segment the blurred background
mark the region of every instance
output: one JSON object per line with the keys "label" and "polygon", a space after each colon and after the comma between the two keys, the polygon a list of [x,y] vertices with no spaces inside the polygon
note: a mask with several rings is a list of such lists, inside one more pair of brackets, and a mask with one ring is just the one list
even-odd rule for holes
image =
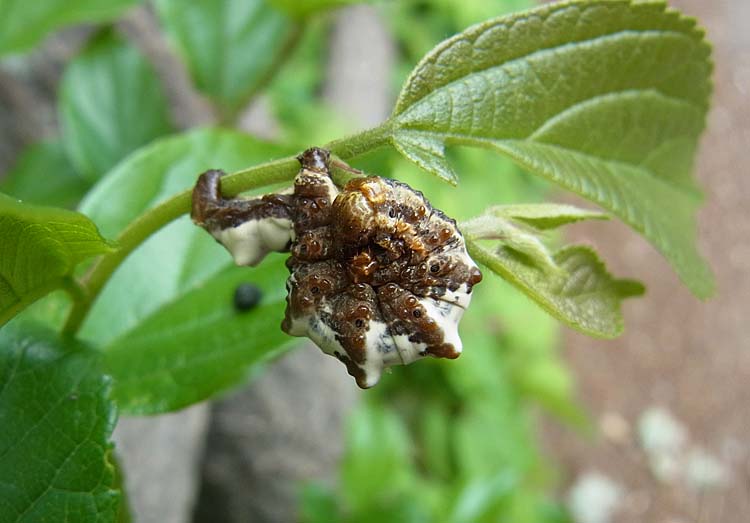
{"label": "blurred background", "polygon": [[[129,502],[136,521],[167,523],[301,522],[310,523],[363,522],[664,523],[745,523],[750,513],[750,246],[750,185],[746,155],[750,145],[750,3],[746,0],[675,0],[669,3],[702,21],[715,48],[715,97],[696,170],[707,197],[701,216],[701,245],[717,276],[718,294],[705,304],[690,296],[655,250],[625,227],[613,222],[572,226],[569,239],[595,244],[615,275],[644,280],[648,295],[625,304],[626,334],[614,342],[590,339],[564,328],[500,279],[487,273],[462,327],[466,352],[457,361],[427,361],[386,374],[377,388],[361,392],[337,361],[306,345],[273,362],[248,385],[217,400],[165,416],[121,419],[114,438],[125,470]],[[213,124],[233,126],[296,151],[377,124],[388,117],[401,84],[416,62],[438,42],[474,23],[533,5],[531,0],[387,0],[339,9],[316,17],[286,36],[284,64],[260,83],[249,104],[225,85],[218,108],[208,100],[215,85],[210,74],[195,81],[162,29],[158,9],[145,5],[129,9],[106,36],[90,25],[58,30],[32,51],[0,59],[0,188],[19,197],[73,207],[92,181],[67,163],[56,140],[62,126],[56,104],[63,74],[90,38],[111,38],[146,59],[169,103],[168,125],[154,128],[154,138],[172,131]],[[472,150],[451,150],[451,158],[461,178],[460,192],[430,178],[394,153],[378,152],[355,163],[363,170],[404,180],[422,189],[434,205],[460,221],[491,204],[550,200],[574,201],[493,154]],[[26,172],[57,170],[66,180],[49,189],[49,201]],[[253,48],[237,55],[252,60],[265,50]],[[488,191],[483,176],[493,172],[493,189]]]}

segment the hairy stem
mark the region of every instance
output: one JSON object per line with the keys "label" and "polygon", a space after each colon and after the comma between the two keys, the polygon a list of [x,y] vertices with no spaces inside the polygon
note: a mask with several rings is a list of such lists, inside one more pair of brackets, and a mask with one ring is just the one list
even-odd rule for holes
{"label": "hairy stem", "polygon": [[[114,272],[129,255],[149,237],[166,225],[190,211],[192,193],[192,189],[182,192],[149,210],[130,223],[117,238],[118,249],[98,259],[81,283],[82,291],[74,303],[63,330],[66,335],[73,335],[78,331],[91,307],[106,283]],[[222,179],[222,191],[225,196],[234,196],[242,192],[276,183],[292,180],[299,168],[296,158],[289,157],[262,164],[230,174]],[[325,146],[341,159],[346,160],[365,153],[387,144],[390,128],[387,122],[382,125],[341,140],[334,141]]]}
{"label": "hairy stem", "polygon": [[351,159],[387,145],[391,143],[392,127],[390,120],[376,127],[345,138],[330,142],[323,147],[329,150],[333,155],[337,156],[343,160]]}

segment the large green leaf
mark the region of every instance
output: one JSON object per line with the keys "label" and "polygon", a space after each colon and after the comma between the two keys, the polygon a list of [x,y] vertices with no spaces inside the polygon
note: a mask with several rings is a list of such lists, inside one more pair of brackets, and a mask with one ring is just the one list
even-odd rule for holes
{"label": "large green leaf", "polygon": [[[159,231],[132,253],[111,278],[84,323],[79,335],[113,355],[107,359],[108,369],[115,377],[115,391],[124,411],[141,413],[171,410],[202,399],[239,381],[258,363],[274,352],[289,339],[279,333],[285,277],[280,256],[258,269],[230,269],[231,259],[227,252],[185,216]],[[231,172],[281,155],[286,152],[237,132],[207,129],[161,140],[131,156],[106,176],[82,202],[82,208],[107,234],[116,235],[137,216],[178,192],[192,187],[201,171],[211,168],[221,168]],[[241,281],[255,281],[266,291],[264,300],[256,310],[240,315],[231,310],[232,287]]]}
{"label": "large green leaf", "polygon": [[701,200],[691,176],[694,152],[704,125],[710,91],[710,49],[694,21],[667,9],[662,2],[630,2],[626,0],[572,0],[481,23],[437,46],[415,69],[401,92],[388,128],[394,145],[408,158],[425,169],[453,182],[456,178],[443,153],[447,144],[462,144],[489,148],[509,156],[528,171],[553,181],[603,206],[644,235],[665,255],[687,286],[699,297],[709,296],[713,287],[710,271],[696,250],[694,213]]}
{"label": "large green leaf", "polygon": [[0,55],[11,52],[17,52],[27,50],[48,33],[64,25],[83,22],[100,22],[114,19],[118,16],[129,6],[135,4],[138,0],[49,0],[37,1],[9,0],[0,0]]}
{"label": "large green leaf", "polygon": [[60,93],[59,108],[64,144],[72,162],[79,172],[93,182],[97,180],[125,156],[136,149],[171,130],[165,97],[161,84],[152,67],[137,50],[111,31],[107,30],[98,35],[68,67],[63,76]]}
{"label": "large green leaf", "polygon": [[95,225],[85,216],[79,213],[63,209],[25,204],[0,193],[0,326],[6,322],[22,309],[53,290],[65,286],[76,265],[86,259],[109,251],[113,248],[99,233]]}
{"label": "large green leaf", "polygon": [[[114,396],[121,408],[129,413],[146,414],[176,409],[202,400],[245,379],[259,364],[280,353],[291,340],[281,330],[278,324],[283,316],[285,297],[284,280],[288,274],[280,260],[268,260],[255,270],[233,267],[224,270],[201,286],[187,292],[172,303],[166,305],[108,345],[105,354],[105,364],[115,380]],[[234,307],[233,296],[237,285],[249,282],[256,284],[263,292],[263,300],[250,311],[240,312]]]}
{"label": "large green leaf", "polygon": [[230,116],[247,102],[250,95],[266,80],[266,76],[272,69],[291,32],[291,25],[284,15],[271,7],[263,0],[155,0],[155,5],[163,24],[186,64],[198,89],[213,99],[222,109],[226,116]]}
{"label": "large green leaf", "polygon": [[15,164],[0,184],[0,190],[9,195],[30,203],[66,207],[73,207],[84,195],[90,184],[78,174],[70,162],[61,144],[57,142],[42,142],[27,147],[21,154]]}
{"label": "large green leaf", "polygon": [[74,342],[61,342],[50,332],[25,324],[14,322],[0,330],[0,424],[3,428],[0,432],[0,523],[35,523],[45,521],[87,523],[114,523],[118,509],[120,494],[116,489],[110,437],[116,418],[115,406],[109,398],[110,379],[98,370],[98,354]]}

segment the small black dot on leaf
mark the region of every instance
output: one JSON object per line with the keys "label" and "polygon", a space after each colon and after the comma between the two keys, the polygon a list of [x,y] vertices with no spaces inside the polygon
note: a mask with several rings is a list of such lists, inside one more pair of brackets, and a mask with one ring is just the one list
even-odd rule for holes
{"label": "small black dot on leaf", "polygon": [[242,283],[237,286],[234,295],[234,305],[236,310],[242,312],[247,311],[257,306],[262,297],[262,291],[256,286],[250,283]]}

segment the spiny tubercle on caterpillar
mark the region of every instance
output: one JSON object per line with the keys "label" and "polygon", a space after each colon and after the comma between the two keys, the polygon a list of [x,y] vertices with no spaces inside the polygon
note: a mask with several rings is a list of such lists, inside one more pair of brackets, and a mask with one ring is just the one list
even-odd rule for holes
{"label": "spiny tubercle on caterpillar", "polygon": [[481,272],[466,251],[465,243],[453,220],[432,207],[422,194],[401,182],[375,176],[353,178],[342,189],[335,185],[330,175],[330,153],[322,148],[310,148],[298,157],[301,167],[292,189],[255,198],[222,198],[221,189],[222,171],[210,170],[201,175],[193,191],[192,218],[230,252],[238,265],[256,266],[269,252],[288,252],[287,308],[281,327],[288,335],[308,337],[325,352],[340,359],[362,389],[376,385],[385,366],[410,363],[427,355],[455,359],[463,350],[457,326],[470,300],[473,286],[482,280]]}

